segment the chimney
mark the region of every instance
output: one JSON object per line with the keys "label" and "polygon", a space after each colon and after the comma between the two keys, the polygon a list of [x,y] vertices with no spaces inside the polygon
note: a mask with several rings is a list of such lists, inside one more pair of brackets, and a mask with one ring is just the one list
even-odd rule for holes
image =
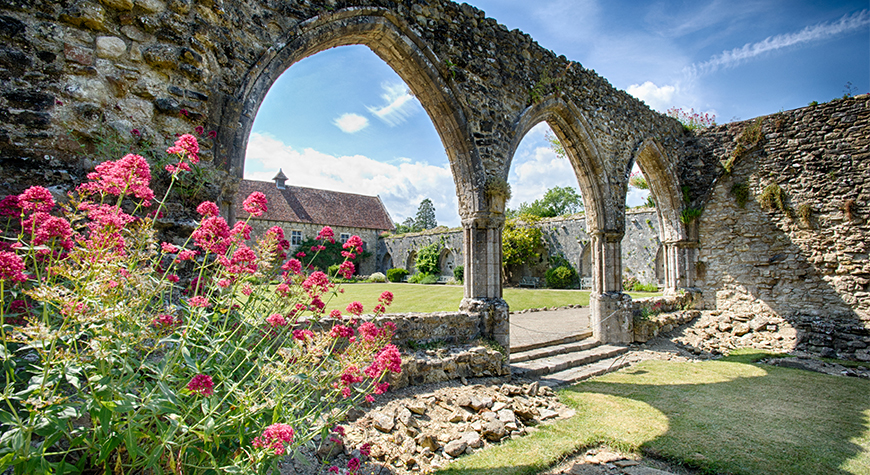
{"label": "chimney", "polygon": [[286,188],[285,181],[286,183],[287,178],[283,173],[282,169],[279,169],[279,170],[278,174],[272,179],[274,180],[276,184],[276,188],[282,190]]}

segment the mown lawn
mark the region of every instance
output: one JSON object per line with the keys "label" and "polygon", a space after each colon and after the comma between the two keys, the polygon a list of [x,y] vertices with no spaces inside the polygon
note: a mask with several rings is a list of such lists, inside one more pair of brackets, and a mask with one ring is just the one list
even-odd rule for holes
{"label": "mown lawn", "polygon": [[[342,284],[344,293],[332,298],[326,305],[329,310],[338,309],[343,311],[350,302],[361,301],[368,312],[377,302],[377,298],[383,291],[388,290],[394,294],[393,304],[388,308],[388,313],[393,313],[453,311],[457,310],[463,295],[463,287],[455,285],[429,285],[394,283],[380,284],[361,283],[357,284]],[[504,288],[504,297],[512,311],[516,311],[531,308],[555,307],[578,304],[588,307],[590,291],[586,290],[556,290],[550,289]],[[659,294],[655,293],[630,292],[634,299]]]}
{"label": "mown lawn", "polygon": [[576,417],[543,427],[539,432],[459,459],[440,474],[508,475],[537,473],[577,450],[604,443],[623,450],[646,452],[699,469],[705,473],[801,475],[810,474],[870,474],[870,381],[750,363],[746,354],[730,359],[690,363],[650,361],[560,391],[561,400],[578,410]]}

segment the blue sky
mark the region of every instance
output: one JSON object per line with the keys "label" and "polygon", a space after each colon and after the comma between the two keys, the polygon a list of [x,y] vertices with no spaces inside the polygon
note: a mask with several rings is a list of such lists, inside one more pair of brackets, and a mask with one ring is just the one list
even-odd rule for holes
{"label": "blue sky", "polygon": [[[511,29],[517,28],[531,35],[540,45],[596,71],[616,87],[627,91],[661,112],[673,106],[716,114],[718,123],[747,119],[841,97],[850,82],[853,94],[870,92],[870,3],[863,1],[674,1],[642,2],[619,0],[474,0],[469,2]],[[364,46],[347,46],[321,52],[292,65],[272,87],[256,117],[247,152],[245,178],[269,181],[283,167],[289,184],[380,196],[397,223],[414,214],[423,198],[433,199],[439,224],[459,226],[454,185],[444,149],[427,114],[390,67]],[[509,177],[513,192],[510,208],[541,197],[552,186],[578,186],[569,163],[554,156],[544,138],[548,128],[543,123],[526,135],[515,157]],[[645,201],[643,194],[633,190],[626,201],[630,207]]]}

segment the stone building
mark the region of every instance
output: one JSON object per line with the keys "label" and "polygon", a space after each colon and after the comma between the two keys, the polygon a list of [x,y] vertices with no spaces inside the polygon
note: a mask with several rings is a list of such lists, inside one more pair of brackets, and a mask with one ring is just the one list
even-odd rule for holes
{"label": "stone building", "polygon": [[[379,197],[292,186],[286,186],[287,177],[280,170],[272,182],[241,180],[235,199],[235,209],[242,210],[242,202],[253,192],[262,192],[268,198],[268,209],[262,216],[253,217],[249,220],[254,236],[261,235],[270,228],[277,225],[283,229],[286,238],[295,249],[304,239],[316,237],[323,226],[329,226],[334,230],[336,240],[346,241],[351,235],[358,235],[363,241],[365,250],[373,252],[376,248],[379,235],[383,232],[393,229],[392,219]],[[370,274],[375,272],[376,259],[365,259],[358,270],[358,274]],[[238,219],[245,219],[240,214]]]}

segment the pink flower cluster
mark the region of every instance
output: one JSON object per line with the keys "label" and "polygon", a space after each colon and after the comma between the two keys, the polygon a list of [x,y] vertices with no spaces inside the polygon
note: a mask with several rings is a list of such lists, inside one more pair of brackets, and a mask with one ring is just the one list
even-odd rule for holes
{"label": "pink flower cluster", "polygon": [[25,265],[22,259],[13,252],[4,251],[0,251],[0,281],[5,280],[13,281],[13,282],[26,280],[27,278],[23,272],[25,269]]}
{"label": "pink flower cluster", "polygon": [[214,383],[210,375],[202,374],[198,374],[192,378],[190,382],[187,385],[187,389],[192,392],[204,396],[211,396],[213,393]]}
{"label": "pink flower cluster", "polygon": [[273,451],[274,455],[279,456],[286,453],[286,448],[284,444],[292,444],[294,439],[295,433],[292,427],[287,424],[277,423],[266,427],[260,436],[255,438],[252,442],[253,447],[264,448]]}
{"label": "pink flower cluster", "polygon": [[334,232],[330,226],[324,226],[318,234],[315,240],[327,240],[331,243],[335,243],[334,236]]}
{"label": "pink flower cluster", "polygon": [[83,184],[78,187],[79,192],[86,192],[100,193],[119,196],[129,194],[143,200],[143,205],[147,206],[154,197],[154,193],[150,186],[151,175],[149,165],[143,157],[133,154],[129,154],[117,161],[106,161],[96,166],[95,171],[87,175],[91,182]]}
{"label": "pink flower cluster", "polygon": [[168,148],[166,152],[170,154],[175,154],[179,156],[179,162],[174,165],[170,164],[165,167],[166,171],[174,175],[181,171],[190,171],[191,169],[185,158],[192,164],[196,164],[200,161],[198,154],[200,149],[196,138],[192,135],[188,134],[183,134],[175,141],[174,145]]}
{"label": "pink flower cluster", "polygon": [[243,202],[243,206],[244,210],[253,216],[262,216],[268,209],[266,196],[261,192],[252,192]]}

